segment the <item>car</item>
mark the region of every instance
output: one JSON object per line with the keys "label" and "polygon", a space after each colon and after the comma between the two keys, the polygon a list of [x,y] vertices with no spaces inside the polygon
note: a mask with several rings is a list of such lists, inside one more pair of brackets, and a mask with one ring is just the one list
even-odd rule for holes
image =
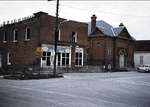
{"label": "car", "polygon": [[142,65],[137,68],[137,71],[140,72],[150,72],[150,65],[146,64],[144,65]]}

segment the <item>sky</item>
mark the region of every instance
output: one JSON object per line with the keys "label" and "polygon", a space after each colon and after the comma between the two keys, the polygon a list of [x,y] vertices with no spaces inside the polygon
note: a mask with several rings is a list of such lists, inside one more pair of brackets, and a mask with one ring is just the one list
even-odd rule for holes
{"label": "sky", "polygon": [[[131,36],[132,36],[137,40],[150,40],[150,26],[149,28],[150,22],[150,1],[88,1],[68,1],[60,0],[59,13],[59,17],[82,22],[89,22],[91,21],[91,17],[94,13],[97,17],[97,20],[103,20],[115,27],[118,27],[119,24],[122,23],[125,25],[129,32]],[[50,16],[51,15],[55,16],[56,12],[56,1],[0,1],[0,24],[4,23],[2,22],[4,21],[17,19],[25,17],[30,16],[39,11],[48,12]]]}

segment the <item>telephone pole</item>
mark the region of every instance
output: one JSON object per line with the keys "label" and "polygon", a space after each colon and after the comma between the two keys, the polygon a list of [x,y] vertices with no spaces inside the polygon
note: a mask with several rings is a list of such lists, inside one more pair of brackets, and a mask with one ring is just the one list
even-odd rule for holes
{"label": "telephone pole", "polygon": [[55,29],[54,43],[54,58],[53,71],[53,76],[56,77],[56,63],[57,49],[58,35],[59,30],[58,29],[59,22],[58,18],[59,14],[58,15],[59,7],[59,0],[57,0],[56,3],[56,16]]}

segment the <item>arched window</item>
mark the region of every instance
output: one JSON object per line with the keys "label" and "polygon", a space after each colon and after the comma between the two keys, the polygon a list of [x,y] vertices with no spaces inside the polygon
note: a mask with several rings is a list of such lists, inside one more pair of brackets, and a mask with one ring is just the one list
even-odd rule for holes
{"label": "arched window", "polygon": [[18,38],[18,31],[19,30],[15,29],[13,31],[13,42],[17,42]]}
{"label": "arched window", "polygon": [[30,30],[29,28],[26,28],[25,39],[26,40],[30,40],[31,39]]}
{"label": "arched window", "polygon": [[3,42],[6,43],[7,41],[7,33],[8,32],[4,31],[3,38]]}

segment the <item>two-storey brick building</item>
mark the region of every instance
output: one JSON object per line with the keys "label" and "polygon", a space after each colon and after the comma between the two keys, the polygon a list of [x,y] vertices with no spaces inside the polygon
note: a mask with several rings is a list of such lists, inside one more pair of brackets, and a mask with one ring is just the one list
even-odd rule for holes
{"label": "two-storey brick building", "polygon": [[[39,13],[35,13],[32,17],[29,17],[5,23],[1,28],[0,26],[0,67],[4,68],[4,69],[8,67],[9,66],[15,67],[24,66],[34,66],[40,63],[40,66],[45,68],[49,67],[53,67],[54,55],[54,39],[55,21],[55,17],[51,16],[46,13],[42,12],[37,12]],[[72,66],[81,66],[85,63],[87,58],[83,58],[86,53],[87,45],[87,29],[88,25],[85,23],[78,22],[69,20],[70,21],[60,18],[59,21],[60,22],[59,27],[59,37],[58,46],[57,53],[58,51],[57,58],[57,66],[63,67],[67,66],[71,67]],[[41,47],[43,52],[40,61],[36,56],[35,51],[36,51],[38,47]]]}

